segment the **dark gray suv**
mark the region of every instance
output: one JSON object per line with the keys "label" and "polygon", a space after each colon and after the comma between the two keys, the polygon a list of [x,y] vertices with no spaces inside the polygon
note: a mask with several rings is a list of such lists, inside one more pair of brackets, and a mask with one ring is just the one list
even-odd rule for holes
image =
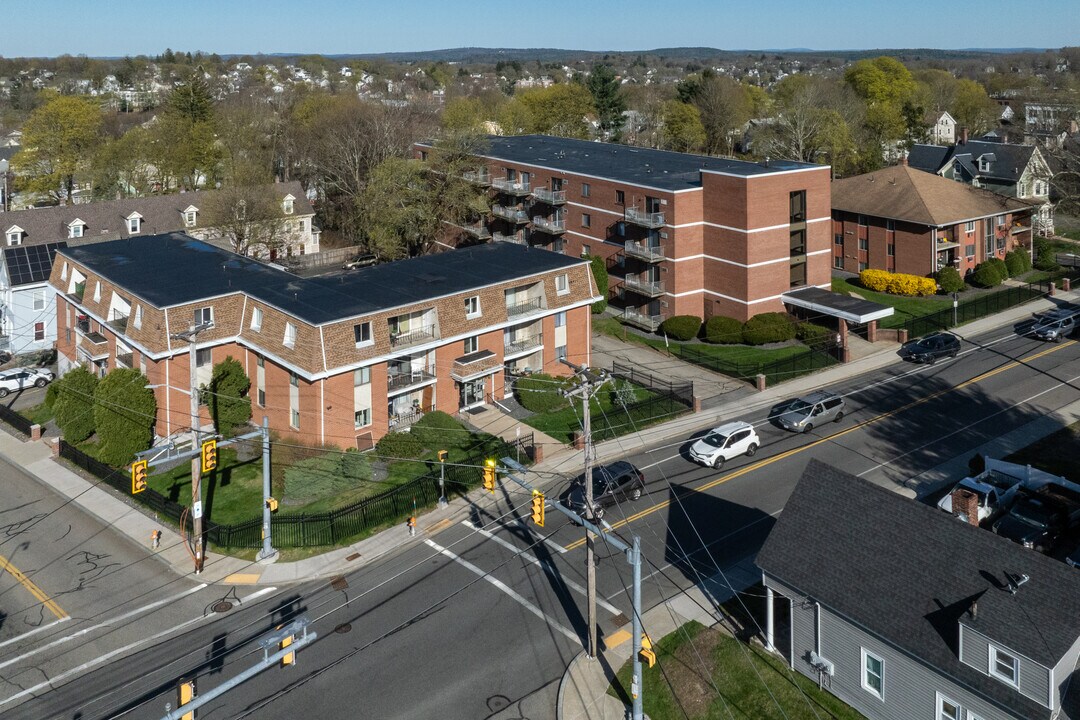
{"label": "dark gray suv", "polygon": [[[592,471],[593,479],[593,501],[595,519],[603,518],[604,509],[624,499],[635,501],[640,498],[644,490],[644,474],[630,462],[618,461],[610,464],[595,466]],[[575,478],[560,497],[560,501],[568,508],[587,517],[585,495],[584,474]]]}
{"label": "dark gray suv", "polygon": [[780,425],[788,430],[803,433],[811,432],[814,427],[832,421],[839,422],[844,417],[845,403],[843,398],[831,392],[825,391],[819,391],[793,401],[777,419]]}

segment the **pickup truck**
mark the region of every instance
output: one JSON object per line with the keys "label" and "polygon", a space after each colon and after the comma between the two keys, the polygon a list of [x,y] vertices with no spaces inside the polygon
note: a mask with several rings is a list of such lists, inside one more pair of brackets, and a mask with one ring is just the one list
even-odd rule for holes
{"label": "pickup truck", "polygon": [[[988,473],[977,478],[969,477],[963,479],[947,494],[937,503],[938,508],[946,512],[955,513],[953,506],[953,494],[958,490],[967,490],[975,494],[978,499],[978,507],[977,516],[980,523],[988,519],[1008,505],[1020,487],[1020,480],[1005,476]],[[1002,482],[1002,480],[1011,480],[1012,482]]]}
{"label": "pickup truck", "polygon": [[1065,531],[1080,520],[1080,493],[1065,487],[1048,484],[1034,491],[1019,492],[1009,511],[994,521],[991,529],[997,534],[1021,544],[1025,547],[1045,552],[1051,549]]}

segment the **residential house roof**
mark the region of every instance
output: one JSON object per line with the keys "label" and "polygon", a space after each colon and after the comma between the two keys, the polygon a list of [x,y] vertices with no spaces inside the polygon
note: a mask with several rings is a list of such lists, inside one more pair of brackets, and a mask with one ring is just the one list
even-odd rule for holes
{"label": "residential house roof", "polygon": [[809,163],[781,160],[770,161],[768,165],[729,158],[723,158],[542,135],[528,135],[507,137],[491,135],[487,139],[489,147],[476,153],[488,158],[612,180],[670,191],[698,188],[702,185],[701,174],[705,170],[748,177],[808,168],[823,167]]}
{"label": "residential house roof", "polygon": [[834,181],[831,188],[833,209],[939,227],[951,225],[958,222],[1010,212],[1029,209],[1030,204],[985,190],[977,188],[903,165],[898,165],[869,173]]}
{"label": "residential house roof", "polygon": [[4,262],[6,266],[10,284],[13,287],[46,282],[50,276],[53,260],[58,249],[66,247],[65,241],[40,245],[24,246],[17,246],[4,248]]}
{"label": "residential house roof", "polygon": [[[183,211],[191,205],[204,210],[209,206],[208,197],[214,190],[102,201],[15,211],[0,215],[0,230],[6,231],[11,225],[17,225],[24,230],[23,245],[48,243],[69,239],[69,225],[76,220],[84,221],[83,237],[75,242],[98,242],[132,237],[128,230],[127,218],[137,212],[142,218],[140,232],[135,235],[139,237],[161,233],[180,231],[185,228]],[[315,214],[300,182],[273,184],[276,195],[282,200],[288,195],[294,196],[294,215],[282,217],[307,217]],[[206,227],[201,216],[195,227]]]}
{"label": "residential house roof", "polygon": [[[758,556],[757,564],[767,573],[911,655],[1028,718],[1046,715],[1048,711],[999,681],[959,662],[958,654],[959,622],[1046,667],[1053,667],[1080,637],[1080,571],[929,506],[814,460],[808,466]],[[1007,588],[1007,575],[1030,577],[1014,595]],[[978,600],[977,620],[970,617],[969,609]]]}
{"label": "residential house roof", "polygon": [[[1035,150],[1034,146],[999,142],[1001,138],[993,139],[970,140],[945,147],[919,144],[912,147],[908,159],[908,164],[912,167],[930,173],[940,173],[952,160],[962,166],[969,176],[1013,184],[1019,181]],[[989,160],[987,170],[979,170],[979,158]]]}
{"label": "residential house roof", "polygon": [[315,326],[316,325],[411,304],[581,264],[587,262],[545,250],[506,243],[485,244],[313,278],[302,278],[177,232],[110,242],[70,246],[59,253],[156,307],[169,307],[241,291]]}

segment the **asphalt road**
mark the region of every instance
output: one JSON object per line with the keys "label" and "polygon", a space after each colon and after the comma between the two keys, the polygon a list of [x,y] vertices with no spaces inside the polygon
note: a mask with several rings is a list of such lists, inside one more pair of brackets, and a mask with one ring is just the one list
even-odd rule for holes
{"label": "asphalt road", "polygon": [[[255,639],[297,614],[307,615],[319,639],[299,652],[296,666],[270,669],[199,712],[199,718],[375,717],[380,718],[519,718],[517,703],[537,692],[549,694],[569,661],[581,648],[585,631],[583,533],[551,512],[542,536],[520,520],[528,517],[529,495],[504,485],[498,510],[447,528],[345,578],[348,587],[335,589],[324,582],[308,584],[243,604],[222,615],[184,627],[181,635],[82,675],[54,691],[8,711],[12,718],[162,717],[166,703],[174,704],[177,679],[196,675],[203,693],[262,658]],[[810,458],[817,458],[886,485],[899,483],[1080,398],[1080,343],[1050,345],[1000,332],[965,344],[960,358],[923,368],[899,364],[832,388],[848,397],[844,420],[803,435],[791,434],[770,423],[768,410],[740,417],[756,424],[763,442],[757,456],[729,462],[720,472],[688,462],[685,442],[655,447],[626,447],[626,456],[646,472],[648,493],[640,500],[609,509],[606,518],[621,536],[641,535],[646,562],[643,602],[648,607],[755,554]],[[621,554],[601,542],[598,567],[601,633],[613,633],[629,613],[626,591],[631,573]],[[555,717],[551,702],[547,712],[527,715],[532,720]]]}

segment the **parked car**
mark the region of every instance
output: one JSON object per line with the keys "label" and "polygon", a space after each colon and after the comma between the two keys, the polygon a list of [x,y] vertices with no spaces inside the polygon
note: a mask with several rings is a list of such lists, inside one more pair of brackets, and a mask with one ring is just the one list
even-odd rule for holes
{"label": "parked car", "polygon": [[1054,342],[1059,342],[1063,337],[1067,337],[1072,334],[1075,328],[1075,319],[1076,311],[1069,309],[1058,309],[1039,316],[1030,331],[1033,336],[1042,340]]}
{"label": "parked car", "polygon": [[377,259],[375,255],[371,254],[362,254],[354,257],[343,264],[342,268],[347,270],[371,266],[377,264]]}
{"label": "parked car", "polygon": [[955,335],[945,332],[932,334],[905,344],[901,348],[899,353],[902,358],[917,363],[923,363],[934,364],[939,359],[946,357],[955,358],[960,350],[960,339]]}
{"label": "parked car", "polygon": [[690,458],[697,463],[718,469],[722,467],[725,461],[743,455],[750,457],[755,454],[760,445],[760,440],[753,426],[744,421],[734,421],[710,430],[707,434],[692,445],[689,452]]}
{"label": "parked car", "polygon": [[967,490],[975,494],[978,499],[978,505],[977,518],[980,523],[990,518],[999,511],[1003,510],[1011,502],[1021,485],[1019,480],[1012,478],[1008,478],[1012,483],[1003,482],[995,479],[1006,477],[988,473],[978,478],[967,477],[963,479],[938,502],[937,507],[945,512],[954,513],[953,504],[953,493],[959,490]]}
{"label": "parked car", "polygon": [[10,393],[34,387],[43,387],[55,378],[55,374],[46,369],[32,368],[16,368],[0,372],[0,398],[6,397]]}
{"label": "parked car", "polygon": [[1063,488],[1046,486],[1037,491],[1020,494],[1010,509],[992,524],[993,532],[1021,544],[1025,547],[1045,551],[1050,549],[1057,541],[1062,533],[1080,518],[1080,502]]}
{"label": "parked car", "polygon": [[[603,517],[604,509],[624,499],[635,501],[640,498],[644,490],[644,475],[637,467],[626,461],[619,461],[609,464],[596,466],[592,469],[594,518],[599,519]],[[560,497],[560,501],[567,507],[583,516],[587,516],[584,474],[575,478]]]}
{"label": "parked car", "polygon": [[805,433],[810,432],[815,426],[819,426],[829,421],[839,422],[844,416],[845,402],[843,398],[831,392],[825,391],[819,391],[794,401],[778,418],[780,425],[790,431]]}

